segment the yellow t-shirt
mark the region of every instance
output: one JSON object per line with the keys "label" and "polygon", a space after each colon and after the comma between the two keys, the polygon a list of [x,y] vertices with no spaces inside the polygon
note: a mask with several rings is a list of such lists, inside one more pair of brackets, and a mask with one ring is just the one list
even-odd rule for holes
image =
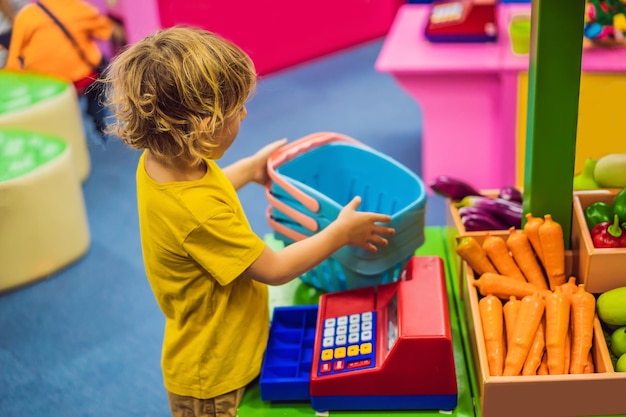
{"label": "yellow t-shirt", "polygon": [[144,153],[139,160],[136,179],[140,229],[146,273],[156,299],[166,319],[162,356],[162,370],[166,389],[174,394],[199,398],[211,398],[245,386],[259,374],[269,331],[268,286],[241,274],[262,254],[265,243],[251,230],[233,186],[214,161],[207,160],[207,174],[201,179],[193,181],[157,183],[147,175],[144,165]]}

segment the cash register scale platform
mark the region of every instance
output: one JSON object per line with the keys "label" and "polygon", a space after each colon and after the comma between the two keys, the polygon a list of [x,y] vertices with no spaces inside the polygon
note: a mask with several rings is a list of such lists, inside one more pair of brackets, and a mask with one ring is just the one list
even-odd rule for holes
{"label": "cash register scale platform", "polygon": [[269,342],[260,379],[261,398],[265,401],[309,400],[316,411],[341,410],[452,410],[457,406],[458,395],[444,262],[438,256],[413,256],[397,282],[345,291],[326,293],[320,296],[318,305],[279,307],[274,310]]}

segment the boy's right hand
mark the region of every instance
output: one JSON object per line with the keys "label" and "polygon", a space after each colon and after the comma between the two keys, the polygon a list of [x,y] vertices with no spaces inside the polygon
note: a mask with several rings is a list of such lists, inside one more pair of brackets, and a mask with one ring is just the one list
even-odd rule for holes
{"label": "boy's right hand", "polygon": [[335,221],[336,225],[348,240],[347,245],[362,247],[372,252],[376,252],[380,246],[384,247],[388,245],[388,240],[383,236],[391,236],[395,234],[395,229],[382,224],[391,222],[391,216],[383,214],[368,212],[360,212],[356,211],[362,201],[361,197],[357,196],[352,199],[341,211]]}

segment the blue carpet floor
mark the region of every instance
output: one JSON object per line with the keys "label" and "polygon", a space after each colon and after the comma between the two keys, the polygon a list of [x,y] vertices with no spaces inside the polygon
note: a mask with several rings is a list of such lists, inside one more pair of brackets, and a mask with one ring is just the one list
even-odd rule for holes
{"label": "blue carpet floor", "polygon": [[[160,374],[160,350],[163,321],[144,275],[135,203],[135,169],[139,153],[125,147],[119,140],[111,139],[105,147],[90,139],[92,171],[83,188],[87,207],[92,241],[88,254],[69,267],[37,283],[0,295],[0,417],[42,416],[51,417],[97,416],[102,417],[167,417],[169,412]],[[240,136],[220,163],[225,164],[250,154],[268,142],[284,137],[295,139],[317,131],[334,131],[349,135],[389,155],[419,174],[421,170],[421,114],[418,105],[396,85],[389,75],[375,72],[374,63],[382,45],[380,39],[261,79],[256,95],[248,104],[248,116],[242,125]],[[240,196],[254,230],[261,236],[271,231],[264,218],[266,203],[261,186],[251,185],[241,190]],[[445,224],[445,204],[439,197],[429,197],[426,212],[426,225]]]}

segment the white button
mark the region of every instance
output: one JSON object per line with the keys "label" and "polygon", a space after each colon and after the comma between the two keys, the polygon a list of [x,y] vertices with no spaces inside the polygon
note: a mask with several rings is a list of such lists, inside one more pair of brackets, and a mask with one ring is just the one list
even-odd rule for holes
{"label": "white button", "polygon": [[363,330],[371,330],[372,328],[372,321],[366,321],[362,323],[361,328]]}
{"label": "white button", "polygon": [[361,334],[361,340],[364,341],[371,341],[372,339],[372,332],[368,330],[369,331],[363,331]]}
{"label": "white button", "polygon": [[365,312],[361,314],[361,317],[363,321],[370,320],[370,322],[373,318],[373,314],[370,310],[370,312]]}
{"label": "white button", "polygon": [[333,337],[335,334],[335,328],[333,327],[329,327],[331,328],[326,328],[325,327],[323,336],[326,337]]}
{"label": "white button", "polygon": [[347,332],[347,327],[346,325],[342,325],[337,327],[337,334],[339,335],[344,334],[344,336]]}
{"label": "white button", "polygon": [[325,319],[324,323],[324,327],[335,327],[336,321],[336,319],[334,318],[327,318],[329,319]]}
{"label": "white button", "polygon": [[349,328],[349,333],[353,333],[361,331],[360,330],[360,326],[357,322],[356,324],[351,324]]}
{"label": "white button", "polygon": [[349,322],[352,323],[358,323],[360,320],[360,314],[354,314],[349,316]]}
{"label": "white button", "polygon": [[322,346],[325,348],[331,347],[333,346],[334,338],[332,337],[327,337],[323,338]]}
{"label": "white button", "polygon": [[335,340],[335,344],[339,346],[342,346],[346,344],[346,336],[344,335],[338,335]]}
{"label": "white button", "polygon": [[349,335],[348,342],[351,344],[360,342],[359,341],[359,334],[357,333],[350,333]]}
{"label": "white button", "polygon": [[348,323],[348,317],[346,316],[341,316],[337,318],[337,324],[340,325],[347,325]]}

